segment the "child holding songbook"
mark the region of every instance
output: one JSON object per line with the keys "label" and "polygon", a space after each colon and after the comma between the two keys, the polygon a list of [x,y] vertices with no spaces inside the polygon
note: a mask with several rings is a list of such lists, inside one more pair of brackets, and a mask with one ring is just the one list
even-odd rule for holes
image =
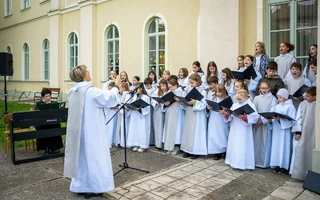
{"label": "child holding songbook", "polygon": [[[234,92],[236,93],[237,91],[242,90],[246,90],[247,92],[247,86],[243,80],[238,80],[234,81]],[[237,102],[237,98],[235,93],[234,95],[232,97],[233,102],[235,103]]]}
{"label": "child holding songbook", "polygon": [[212,98],[215,93],[216,86],[218,85],[218,81],[219,81],[217,77],[213,76],[212,76],[208,79],[207,84],[208,82],[208,86],[207,90],[208,90],[207,94],[206,99],[208,99],[212,100]]}
{"label": "child holding songbook", "polygon": [[[248,91],[251,97],[254,98],[255,96],[256,89],[258,85],[259,80],[262,78],[261,73],[255,69],[254,69],[256,73],[256,77],[251,77],[250,79],[246,80],[245,81],[245,82],[248,87]],[[250,55],[246,55],[244,59],[244,63],[245,69],[249,68],[254,66],[254,57]]]}
{"label": "child holding songbook", "polygon": [[129,91],[132,91],[139,85],[140,81],[140,77],[138,76],[134,76],[132,80],[132,87],[131,85],[129,89],[131,90]]}
{"label": "child holding songbook", "polygon": [[220,85],[223,81],[222,75],[218,70],[216,63],[214,61],[210,61],[208,64],[207,68],[207,72],[206,79],[207,84],[209,84],[208,82],[210,77],[214,76],[218,78],[219,82]]}
{"label": "child holding songbook", "polygon": [[252,102],[248,93],[246,90],[239,90],[236,94],[237,102],[233,104],[230,110],[235,110],[243,106],[247,105],[251,107],[253,111],[251,114],[240,114],[236,116],[228,111],[224,112],[224,117],[226,122],[230,122],[230,128],[228,141],[227,152],[225,163],[229,165],[233,168],[240,169],[255,169],[254,152],[252,125],[256,123],[259,118],[259,116],[256,110],[255,106]]}
{"label": "child holding songbook", "polygon": [[[119,144],[120,142],[120,146],[123,147],[125,146],[124,141],[124,124],[123,117],[124,113],[122,109],[118,112],[117,121],[117,125],[116,138],[117,143],[115,144]],[[129,84],[125,82],[120,84],[119,91],[120,95],[119,100],[119,104],[118,108],[128,101],[128,100],[131,96],[129,92]],[[126,140],[128,137],[128,132],[130,120],[128,112],[125,112],[125,118],[126,125],[125,130],[126,128],[125,136],[126,134]]]}
{"label": "child holding songbook", "polygon": [[[289,163],[291,155],[290,150],[291,152],[291,141],[292,137],[291,132],[291,128],[294,123],[294,121],[276,116],[272,119],[268,119],[268,121],[272,127],[272,141],[271,150],[270,167],[275,168],[273,172],[281,174],[287,173],[289,167]],[[275,107],[271,108],[271,112],[275,112],[286,115],[294,119],[295,117],[296,110],[293,104],[291,99],[289,99],[289,93],[286,89],[282,88],[277,93],[278,103]]]}
{"label": "child holding songbook", "polygon": [[157,80],[157,76],[155,72],[153,70],[148,73],[148,77],[152,79],[152,87],[153,87],[157,88],[158,86]]}
{"label": "child holding songbook", "polygon": [[161,77],[163,78],[161,79],[168,80],[170,76],[170,71],[168,70],[164,70]]}
{"label": "child holding songbook", "polygon": [[[225,157],[225,153],[227,148],[229,129],[229,124],[224,121],[224,117],[223,115],[224,111],[221,109],[217,111],[213,110],[212,111],[212,106],[208,105],[207,106],[209,119],[208,117],[208,137],[207,141],[208,145],[208,154],[214,154],[213,160],[219,160],[224,155]],[[221,102],[223,100],[228,97],[226,93],[225,85],[219,84],[215,87],[215,91],[214,95],[209,98],[207,97],[208,100],[211,100],[217,103]]]}
{"label": "child holding songbook", "polygon": [[[143,152],[147,149],[149,148],[150,138],[150,106],[148,106],[144,108],[138,107],[134,109],[129,109],[131,108],[127,107],[129,116],[130,117],[130,121],[128,129],[128,139],[127,144],[129,147],[133,147],[133,151]],[[140,99],[149,104],[150,100],[150,99],[144,87],[139,87],[141,88],[138,88],[136,93],[133,97],[131,102],[134,102]]]}
{"label": "child holding songbook", "polygon": [[293,139],[293,151],[290,168],[290,174],[292,174],[292,178],[298,179],[300,180],[304,180],[306,175],[307,171],[312,169],[312,152],[315,147],[316,123],[315,118],[316,120],[316,87],[309,87],[306,91],[306,99],[299,106],[296,116],[296,120],[292,128],[292,132],[296,132]]}
{"label": "child holding songbook", "polygon": [[244,56],[243,55],[239,55],[237,58],[237,70],[239,70],[244,67]]}
{"label": "child holding songbook", "polygon": [[[146,79],[145,77],[144,84],[144,88],[146,91],[148,96],[150,97],[152,96],[154,92],[156,92],[158,88],[156,87],[152,87],[152,82],[153,82],[151,78],[147,77]],[[151,122],[150,131],[150,144],[153,145],[155,144],[154,131],[153,122],[153,118],[154,110],[152,106],[150,108],[150,124]]]}
{"label": "child holding songbook", "polygon": [[187,94],[195,87],[199,93],[200,92],[203,97],[200,101],[192,98],[188,103],[188,105],[184,105],[184,109],[186,110],[186,114],[184,124],[183,132],[181,142],[181,148],[185,153],[182,157],[186,158],[191,156],[191,159],[197,159],[201,155],[207,155],[207,133],[206,110],[206,100],[205,102],[206,91],[201,87],[202,81],[200,75],[196,73],[193,73],[188,76],[190,86],[188,86],[185,90]]}
{"label": "child holding songbook", "polygon": [[180,68],[178,75],[178,82],[179,86],[186,86],[185,83],[185,81],[188,75],[188,70],[185,68]]}
{"label": "child holding songbook", "polygon": [[[164,120],[164,113],[163,113],[161,108],[163,105],[162,103],[158,102],[154,99],[151,99],[150,103],[152,106],[154,110],[153,117],[154,137],[155,139],[155,148],[158,149],[162,149],[163,132]],[[152,93],[152,97],[156,97],[160,98],[164,96],[168,91],[168,87],[167,80],[163,79],[161,79],[159,83],[159,87],[157,91],[153,94]]]}
{"label": "child holding songbook", "polygon": [[235,94],[234,87],[234,78],[230,69],[229,68],[225,68],[222,70],[223,84],[224,85],[225,85],[227,92],[228,96],[232,96],[231,97]]}
{"label": "child holding songbook", "polygon": [[295,57],[291,54],[290,55],[290,51],[293,51],[295,47],[294,45],[287,42],[283,42],[281,43],[280,44],[280,55],[275,58],[274,60],[278,65],[278,69],[277,73],[282,79],[283,80],[289,75],[290,67],[292,63],[296,62],[296,61]]}
{"label": "child holding songbook", "polygon": [[201,87],[205,88],[207,86],[206,82],[206,78],[204,73],[201,67],[201,65],[199,61],[194,61],[192,65],[192,71],[188,76],[185,81],[184,85],[189,86],[190,86],[189,77],[190,75],[194,73],[198,74],[201,78],[202,83]]}
{"label": "child holding songbook", "polygon": [[[185,116],[185,111],[182,107],[178,101],[180,100],[176,97],[174,98],[175,102],[171,103],[168,101],[164,102],[164,106],[162,107],[162,111],[165,112],[164,123],[163,133],[164,137],[164,150],[167,150],[167,153],[170,154],[174,155],[178,153],[181,142],[181,139],[183,127]],[[168,86],[171,92],[172,92],[177,96],[184,96],[184,92],[181,87],[178,87],[178,83],[176,79],[172,79],[168,81]]]}
{"label": "child holding songbook", "polygon": [[[263,168],[268,168],[270,165],[271,143],[271,130],[268,125],[268,120],[260,116],[256,124],[253,125],[253,134],[254,146],[255,162],[255,166]],[[256,96],[253,102],[256,108],[258,113],[265,112],[269,112],[273,107],[277,105],[277,100],[270,91],[270,86],[269,82],[265,81],[261,81],[259,86],[260,94]]]}
{"label": "child holding songbook", "polygon": [[[114,116],[115,112],[116,114],[117,106],[113,107],[108,107],[104,108],[104,113],[107,121],[105,121],[109,123],[107,125],[106,123],[107,136],[108,134],[109,147],[116,146],[116,138],[117,120],[117,116],[118,115]],[[108,90],[111,90],[115,85],[114,81],[110,82],[109,82],[108,86]],[[112,119],[111,120],[111,121],[108,120]]]}

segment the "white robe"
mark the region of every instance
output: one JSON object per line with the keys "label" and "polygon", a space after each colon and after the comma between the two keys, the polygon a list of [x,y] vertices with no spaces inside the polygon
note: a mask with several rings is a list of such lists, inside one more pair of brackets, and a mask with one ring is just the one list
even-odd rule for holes
{"label": "white robe", "polygon": [[[109,145],[110,149],[112,146],[113,145],[115,145],[116,137],[117,119],[117,115],[114,114],[118,111],[116,110],[111,110],[111,109],[107,107],[105,108],[104,109],[105,116],[106,120],[106,123],[109,122],[106,125],[106,129],[108,137]],[[108,120],[112,119],[111,120],[111,121]]]}
{"label": "white robe", "polygon": [[[69,112],[73,112],[73,110],[83,110],[83,115],[74,116],[71,114],[67,116],[71,118],[67,125],[67,139],[66,143],[65,164],[64,175],[68,177],[72,177],[70,188],[70,191],[78,193],[88,193],[86,192],[101,193],[106,192],[114,189],[114,184],[112,168],[105,123],[106,121],[103,111],[103,107],[112,107],[117,105],[117,97],[118,89],[114,88],[110,91],[104,91],[100,89],[92,87],[87,89],[84,95],[84,104],[83,108],[76,103],[77,100],[72,97],[78,97],[76,93],[82,87],[86,86],[90,83],[84,82],[79,83],[75,83],[75,87],[69,92]],[[80,122],[82,118],[81,133],[76,133],[75,134],[73,126]],[[76,147],[79,143],[79,159],[77,160],[73,157],[77,150]],[[78,162],[76,170],[72,165],[68,165],[73,162]],[[80,134],[79,141],[74,139]],[[68,172],[72,171],[77,173],[76,174]]]}
{"label": "white robe", "polygon": [[[287,119],[281,118],[280,117],[280,121],[274,120],[273,118],[271,128],[272,126],[272,142],[271,151],[270,166],[273,167],[277,167],[284,168],[288,170],[289,168],[290,161],[291,155],[291,143],[292,139],[291,128],[292,127],[294,122]],[[272,112],[276,112],[287,115],[288,116],[294,119],[295,119],[296,110],[293,104],[291,99],[289,99],[284,102],[279,103],[278,105],[271,109]]]}
{"label": "white robe", "polygon": [[[224,116],[218,112],[210,110],[206,112],[208,112],[209,119],[208,117],[208,136],[207,140],[208,148],[208,154],[217,154],[226,152],[227,147],[228,143],[229,128],[229,124],[228,123],[224,121]],[[223,99],[217,98],[212,101],[214,101],[218,103]],[[208,100],[212,100],[212,97]]]}
{"label": "white robe", "polygon": [[[128,135],[127,146],[131,147],[136,146],[146,149],[149,148],[150,140],[150,106],[148,106],[144,108],[141,108],[141,112],[135,110],[131,110],[127,111],[130,117],[130,121],[128,129]],[[143,94],[140,98],[149,104],[150,102],[150,98],[146,95]],[[135,94],[132,100],[132,102],[136,101],[137,99],[137,94]]]}
{"label": "white robe", "polygon": [[[128,131],[130,120],[130,119],[129,115],[127,111],[125,111],[125,121],[126,127],[124,128],[124,119],[123,121],[124,114],[123,109],[121,109],[118,114],[117,123],[117,133],[116,133],[118,136],[119,137],[118,142],[120,145],[120,146],[124,147],[125,145],[124,137],[124,133],[125,133],[126,137],[126,142],[128,138]],[[130,97],[131,99],[131,96],[129,92],[128,91],[124,91],[121,96],[120,99],[119,103],[121,106],[126,102],[127,102]],[[126,130],[126,132],[124,132],[124,130],[125,128]]]}
{"label": "white robe", "polygon": [[[179,102],[175,102],[167,107],[162,106],[162,111],[165,112],[164,126],[163,130],[163,134],[164,150],[173,151],[174,149],[175,144],[181,144],[181,139],[183,128],[185,115],[185,111]],[[181,94],[185,92],[179,87],[174,91],[173,92],[175,95],[180,96],[184,96]]]}
{"label": "white robe", "polygon": [[293,144],[295,144],[293,150],[292,159],[290,168],[290,172],[295,179],[304,180],[306,175],[307,171],[312,169],[312,151],[315,147],[315,138],[316,132],[315,128],[316,124],[315,125],[316,113],[316,101],[312,102],[309,102],[305,100],[300,105],[298,109],[296,117],[296,121],[292,128],[292,132],[302,132],[301,137],[297,142],[293,137]]}
{"label": "white robe", "polygon": [[[204,97],[201,101],[196,101],[196,103],[193,107],[187,106],[183,106],[186,111],[183,132],[181,142],[181,148],[184,152],[196,155],[207,155],[207,130],[206,113],[205,108],[206,110],[206,102]],[[198,87],[199,92],[205,97],[206,95],[206,91],[200,87]],[[187,93],[191,91],[192,87],[188,86],[190,87],[185,88]]]}
{"label": "white robe", "polygon": [[252,129],[252,124],[255,124],[259,117],[257,113],[254,105],[249,98],[247,100],[241,103],[241,104],[237,102],[232,105],[231,110],[234,110],[246,104],[247,104],[256,111],[251,114],[247,115],[248,122],[246,122],[236,116],[230,115],[226,122],[231,121],[228,142],[227,151],[227,155],[225,161],[225,163],[229,165],[233,168],[242,169],[255,169],[254,152],[253,136]]}
{"label": "white robe", "polygon": [[292,63],[297,61],[296,60],[295,57],[289,53],[285,54],[281,54],[273,60],[278,64],[278,68],[277,73],[282,79],[283,80],[288,76],[290,75],[290,68]]}
{"label": "white robe", "polygon": [[[150,142],[148,142],[152,145],[156,144],[155,143],[154,132],[153,122],[153,118],[154,110],[152,106],[150,108],[150,113],[149,117],[150,117],[149,121],[150,125]],[[158,88],[152,87],[149,89],[148,90],[145,86],[145,89],[147,93],[147,94],[149,97],[152,96],[152,95],[157,89]]]}
{"label": "white robe", "polygon": [[[270,166],[271,144],[272,138],[272,134],[271,130],[268,125],[268,120],[263,117],[260,116],[260,120],[261,119],[263,124],[261,125],[254,124],[253,127],[254,152],[255,154],[255,164],[257,167],[266,168]],[[277,105],[277,99],[273,96],[271,92],[268,93],[268,94],[256,96],[253,102],[256,107],[258,113],[265,112],[269,112],[273,107]]]}

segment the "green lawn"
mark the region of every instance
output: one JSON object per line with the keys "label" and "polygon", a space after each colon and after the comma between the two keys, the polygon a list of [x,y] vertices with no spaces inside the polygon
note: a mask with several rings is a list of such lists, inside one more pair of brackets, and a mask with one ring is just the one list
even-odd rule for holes
{"label": "green lawn", "polygon": [[[28,111],[35,106],[34,105],[22,103],[12,102],[8,102],[8,113]],[[1,118],[0,123],[0,148],[4,148],[5,134],[4,135],[5,127],[4,118]],[[5,105],[4,101],[0,101],[0,116],[1,116],[5,109]],[[15,145],[17,148],[22,147],[24,147],[24,141],[19,141],[21,142],[16,142]],[[31,145],[31,140],[30,143]]]}

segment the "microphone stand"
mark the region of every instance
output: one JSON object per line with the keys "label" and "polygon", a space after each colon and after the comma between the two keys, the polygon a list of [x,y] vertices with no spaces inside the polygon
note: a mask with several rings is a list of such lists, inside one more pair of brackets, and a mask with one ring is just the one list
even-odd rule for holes
{"label": "microphone stand", "polygon": [[[149,171],[144,170],[132,167],[129,166],[127,160],[127,143],[126,124],[126,110],[125,105],[132,99],[134,95],[137,90],[132,93],[130,98],[120,107],[117,111],[109,120],[106,124],[108,124],[118,113],[122,108],[123,112],[123,116],[124,134],[124,147],[125,159],[123,164],[121,165],[122,164],[118,165],[123,168],[118,171],[119,172],[114,173],[114,176],[123,170],[128,168],[129,169],[135,170],[147,173],[149,173]],[[121,133],[121,128],[120,129],[120,135]],[[121,123],[120,126],[121,127]]]}

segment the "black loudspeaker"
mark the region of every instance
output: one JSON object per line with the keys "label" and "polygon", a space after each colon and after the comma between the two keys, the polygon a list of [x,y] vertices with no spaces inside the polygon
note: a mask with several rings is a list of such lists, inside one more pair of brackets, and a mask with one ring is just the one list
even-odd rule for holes
{"label": "black loudspeaker", "polygon": [[308,171],[306,177],[304,181],[303,188],[310,190],[316,193],[320,194],[320,174],[316,173],[317,172],[313,172],[309,170]]}
{"label": "black loudspeaker", "polygon": [[13,74],[13,57],[11,53],[1,52],[0,53],[0,76],[12,76]]}

